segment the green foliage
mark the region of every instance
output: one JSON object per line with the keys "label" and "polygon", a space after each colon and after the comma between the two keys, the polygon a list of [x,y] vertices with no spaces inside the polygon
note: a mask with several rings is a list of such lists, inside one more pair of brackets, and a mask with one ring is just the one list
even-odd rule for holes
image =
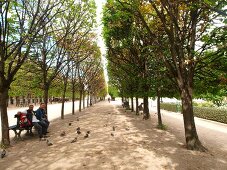
{"label": "green foliage", "polygon": [[180,106],[174,103],[160,103],[160,105],[161,109],[168,110],[168,111],[177,112],[179,107]]}
{"label": "green foliage", "polygon": [[114,98],[119,97],[118,89],[114,86],[110,85],[108,87],[109,96],[110,94],[111,98]]}
{"label": "green foliage", "polygon": [[193,106],[196,107],[214,107],[214,104],[212,102],[206,101],[208,102],[193,102]]}
{"label": "green foliage", "polygon": [[[223,109],[214,107],[201,107],[195,106],[193,107],[194,111],[194,116],[201,118],[215,121],[227,124],[227,109]],[[161,109],[167,110],[169,111],[176,112],[177,104],[171,103],[161,103]]]}
{"label": "green foliage", "polygon": [[222,123],[226,123],[227,125],[227,110],[225,109],[216,108],[202,107],[194,107],[194,114],[197,118],[198,117],[210,120],[217,121]]}

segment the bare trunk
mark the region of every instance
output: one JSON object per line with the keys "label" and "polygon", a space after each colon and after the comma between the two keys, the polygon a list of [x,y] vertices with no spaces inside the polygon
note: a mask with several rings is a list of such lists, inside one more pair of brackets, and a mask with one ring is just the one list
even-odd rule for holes
{"label": "bare trunk", "polygon": [[67,81],[65,81],[64,86],[62,98],[62,102],[61,115],[61,119],[64,119],[64,111],[65,97],[67,85]]}
{"label": "bare trunk", "polygon": [[80,92],[79,103],[79,110],[81,113],[82,100],[82,90],[80,88]]}
{"label": "bare trunk", "polygon": [[144,99],[144,119],[146,120],[150,118],[149,110],[148,103],[149,105],[148,98],[149,97],[144,97],[143,101]]}
{"label": "bare trunk", "polygon": [[83,89],[83,109],[85,109],[85,91]]}
{"label": "bare trunk", "polygon": [[134,112],[134,106],[133,97],[131,97],[131,112]]}
{"label": "bare trunk", "polygon": [[138,106],[139,105],[138,102],[138,97],[136,97],[136,115],[140,114],[139,113]]}
{"label": "bare trunk", "polygon": [[65,95],[62,99],[62,103],[61,114],[61,119],[64,119],[64,107],[65,99]]}
{"label": "bare trunk", "polygon": [[160,92],[158,88],[157,91],[157,109],[158,121],[158,125],[161,126],[162,126],[162,121],[160,109],[160,100],[161,96],[160,98]]}
{"label": "bare trunk", "polygon": [[1,143],[5,146],[9,146],[10,144],[9,132],[8,125],[9,127],[8,120],[7,109],[8,93],[8,89],[4,89],[6,88],[2,89],[3,91],[0,92],[0,106],[1,118],[2,138]]}
{"label": "bare trunk", "polygon": [[76,114],[75,113],[75,86],[73,83],[72,88],[72,115]]}
{"label": "bare trunk", "polygon": [[89,107],[89,102],[90,100],[89,99],[90,95],[88,93],[87,100],[87,107]]}
{"label": "bare trunk", "polygon": [[45,85],[44,92],[44,102],[46,106],[46,113],[48,117],[48,112],[47,108],[48,102],[48,96],[49,86],[47,85]]}
{"label": "bare trunk", "polygon": [[192,150],[194,150],[205,151],[206,149],[201,143],[198,137],[194,120],[193,107],[192,102],[192,98],[190,94],[188,89],[182,89],[181,92],[182,110],[183,115],[184,119],[184,123],[185,133],[186,143],[187,149]]}

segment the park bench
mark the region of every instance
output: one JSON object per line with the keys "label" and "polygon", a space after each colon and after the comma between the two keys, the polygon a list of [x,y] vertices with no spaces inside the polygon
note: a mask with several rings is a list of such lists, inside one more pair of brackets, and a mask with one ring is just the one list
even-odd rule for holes
{"label": "park bench", "polygon": [[20,122],[20,118],[16,115],[15,114],[14,118],[17,118],[17,124],[15,125],[9,126],[9,130],[12,130],[14,132],[15,136],[14,135],[14,140],[22,140],[21,136],[21,132],[24,130],[27,130],[31,136],[32,134],[32,127],[34,126],[20,127],[20,123],[18,122]]}

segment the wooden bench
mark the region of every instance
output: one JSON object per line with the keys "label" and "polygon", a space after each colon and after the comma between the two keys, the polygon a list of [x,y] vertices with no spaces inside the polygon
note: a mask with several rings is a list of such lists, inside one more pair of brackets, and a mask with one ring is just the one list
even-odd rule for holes
{"label": "wooden bench", "polygon": [[21,132],[24,130],[26,130],[30,133],[27,134],[32,135],[33,134],[32,131],[32,126],[24,127],[20,127],[19,120],[20,122],[19,117],[14,116],[16,119],[17,117],[17,124],[15,125],[9,126],[9,128],[8,129],[13,131],[15,135],[14,140],[22,140],[21,136]]}

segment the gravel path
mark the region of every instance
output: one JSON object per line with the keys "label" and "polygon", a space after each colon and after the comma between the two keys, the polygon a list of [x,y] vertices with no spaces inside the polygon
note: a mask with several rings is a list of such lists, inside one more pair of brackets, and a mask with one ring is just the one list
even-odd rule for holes
{"label": "gravel path", "polygon": [[[167,169],[170,170],[174,169],[181,170],[194,170],[201,169],[207,170],[212,169],[223,170],[227,170],[227,151],[223,149],[216,143],[210,142],[211,138],[217,139],[218,134],[216,130],[214,133],[211,129],[202,126],[198,126],[199,135],[204,144],[208,147],[209,151],[204,153],[186,150],[184,146],[184,135],[180,118],[167,117],[168,113],[163,113],[163,121],[168,127],[167,131],[162,131],[155,128],[157,120],[156,115],[152,114],[150,120],[144,121],[141,116],[137,116],[133,113],[125,110],[119,105],[119,101],[109,103],[105,101],[96,104],[75,115],[66,115],[65,120],[55,119],[51,121],[50,130],[50,136],[48,139],[54,144],[49,147],[45,141],[39,141],[37,135],[33,137],[23,136],[24,140],[13,143],[13,147],[7,148],[7,155],[4,159],[0,159],[0,169],[8,170],[15,169],[29,169],[62,170],[81,170],[85,169],[94,170],[157,170]],[[209,129],[210,134],[203,136],[203,129]],[[80,127],[82,134],[78,135],[76,132],[76,127]],[[90,131],[89,138],[84,138],[87,131]],[[64,136],[59,136],[63,131],[67,134]],[[71,143],[74,138],[77,138],[77,142]],[[226,135],[225,130],[222,134]],[[113,132],[113,125],[115,130]],[[214,136],[210,135],[217,134]],[[222,147],[226,144],[225,142]]]}

